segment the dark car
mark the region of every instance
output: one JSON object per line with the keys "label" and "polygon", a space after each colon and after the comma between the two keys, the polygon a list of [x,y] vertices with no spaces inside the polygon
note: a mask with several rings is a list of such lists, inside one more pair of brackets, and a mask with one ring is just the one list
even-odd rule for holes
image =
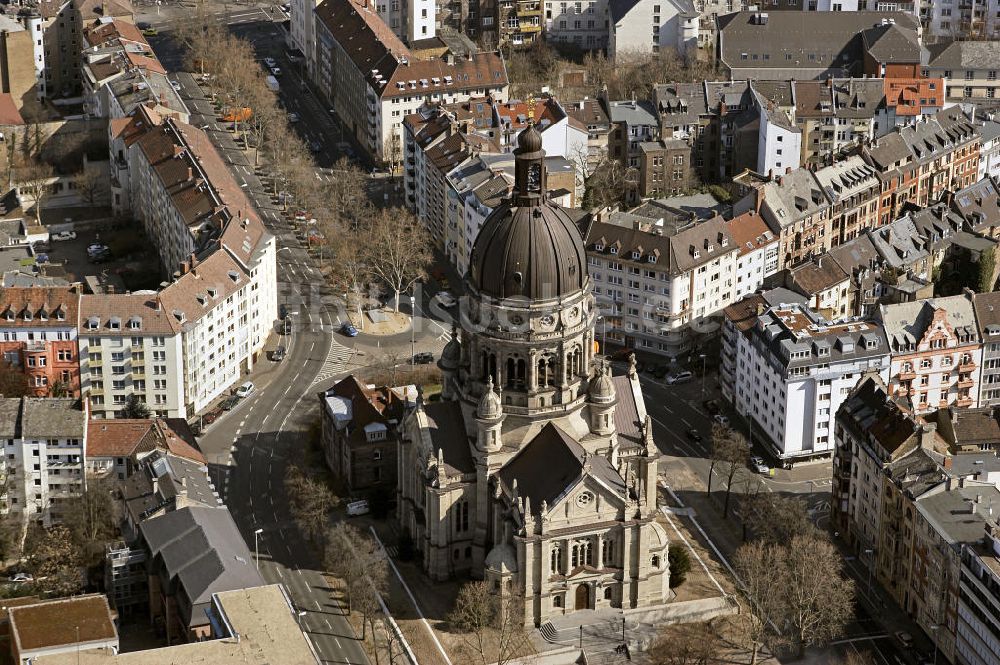
{"label": "dark car", "polygon": [[714,416],[720,413],[721,407],[718,401],[713,399],[714,400],[706,400],[703,405],[710,416]]}
{"label": "dark car", "polygon": [[283,304],[279,304],[279,319],[284,319],[287,317],[288,313],[287,305]]}
{"label": "dark car", "polygon": [[666,365],[658,365],[652,373],[655,378],[663,380],[667,375],[669,371],[669,367]]}
{"label": "dark car", "polygon": [[413,355],[413,360],[414,364],[430,364],[434,362],[434,357],[433,353],[429,352],[421,352]]}
{"label": "dark car", "polygon": [[292,322],[290,317],[286,316],[283,320],[283,331],[285,335],[291,334],[292,330]]}
{"label": "dark car", "polygon": [[694,428],[687,429],[686,435],[689,440],[696,442],[702,442],[703,438],[699,431]]}
{"label": "dark car", "polygon": [[286,354],[286,350],[284,346],[279,346],[272,352],[271,357],[272,361],[276,362],[280,362],[285,359]]}
{"label": "dark car", "polygon": [[355,337],[358,335],[358,331],[350,322],[346,322],[341,325],[340,332],[346,336],[351,337]]}
{"label": "dark car", "polygon": [[221,404],[220,408],[225,411],[228,411],[234,408],[240,400],[239,396],[233,395],[225,399]]}

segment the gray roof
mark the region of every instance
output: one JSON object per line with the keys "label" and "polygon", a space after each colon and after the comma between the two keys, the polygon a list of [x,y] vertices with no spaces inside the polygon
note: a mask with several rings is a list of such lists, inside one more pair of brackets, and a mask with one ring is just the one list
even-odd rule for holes
{"label": "gray roof", "polygon": [[858,155],[853,155],[832,165],[818,169],[815,173],[816,180],[821,184],[828,198],[835,203],[871,188],[880,186],[876,170],[868,164]]}
{"label": "gray roof", "polygon": [[928,256],[928,252],[924,247],[913,220],[907,215],[883,227],[870,230],[867,235],[884,261],[894,268],[905,268],[921,258]]}
{"label": "gray roof", "polygon": [[[643,444],[642,428],[646,414],[645,407],[641,394],[641,389],[638,385],[638,378],[635,383],[626,375],[612,376],[617,401],[614,412],[614,423],[619,442],[623,444],[627,443],[638,446]],[[640,391],[637,399],[636,390]]]}
{"label": "gray roof", "polygon": [[[718,17],[722,63],[734,70],[746,68],[784,70],[795,69],[844,71],[853,67],[862,61],[863,45],[860,33],[877,25],[884,19],[895,20],[897,27],[915,30],[920,25],[915,17],[905,12],[881,12],[869,11],[835,12],[779,11],[766,12],[767,22],[756,21],[759,12],[743,11]],[[742,59],[742,53],[747,53],[747,60]]]}
{"label": "gray roof", "polygon": [[830,249],[828,253],[848,274],[853,274],[856,269],[871,268],[880,261],[880,256],[874,244],[867,234],[863,234],[853,239]]}
{"label": "gray roof", "polygon": [[427,421],[427,431],[431,438],[435,456],[439,450],[443,453],[445,465],[450,468],[450,473],[475,473],[475,462],[472,457],[460,403],[455,401],[443,401],[424,404],[424,411]]}
{"label": "gray roof", "polygon": [[561,496],[589,474],[622,499],[626,499],[626,487],[624,481],[604,455],[590,455],[581,445],[555,424],[550,422],[545,425],[526,446],[500,469],[498,476],[508,494],[512,492],[516,480],[519,497],[530,499],[533,512],[539,510],[544,501],[551,509]]}
{"label": "gray roof", "polygon": [[1000,137],[1000,123],[995,120],[977,118],[977,121],[982,141],[985,143]]}
{"label": "gray roof", "polygon": [[21,398],[0,398],[0,438],[20,438]]}
{"label": "gray roof", "polygon": [[663,124],[672,127],[697,124],[700,116],[709,113],[704,92],[704,86],[700,83],[673,83],[655,85],[653,89],[653,100],[662,117]]}
{"label": "gray roof", "polygon": [[84,439],[86,427],[86,417],[81,407],[79,399],[73,398],[41,398],[25,397],[22,415],[22,437],[27,438],[65,438]]}
{"label": "gray roof", "polygon": [[972,301],[964,295],[927,299],[911,302],[880,306],[880,317],[884,325],[885,333],[894,348],[904,348],[908,344],[915,345],[922,339],[931,323],[934,311],[939,308],[944,309],[947,321],[956,335],[968,335],[977,340],[979,336]]}
{"label": "gray roof", "polygon": [[978,293],[973,296],[977,325],[985,342],[988,338],[995,341],[1000,335],[1000,291],[985,293]]}
{"label": "gray roof", "polygon": [[1000,510],[1000,491],[993,485],[985,483],[971,483],[967,481],[964,487],[953,486],[948,492],[943,485],[939,491],[928,493],[916,500],[917,509],[921,514],[948,543],[969,543],[981,541],[983,537],[985,520],[990,518],[989,509]]}
{"label": "gray roof", "polygon": [[762,215],[776,233],[784,228],[829,207],[830,203],[815,176],[809,169],[802,168],[793,171],[763,185],[764,201],[762,207]]}
{"label": "gray roof", "polygon": [[730,252],[735,252],[739,249],[733,241],[726,221],[720,215],[710,219],[681,230],[670,239],[671,257],[671,271],[675,274],[687,272],[705,263],[713,261]]}
{"label": "gray roof", "polygon": [[1000,41],[953,41],[951,42],[941,42],[929,45],[930,57],[929,65],[933,68],[949,69],[953,70],[962,69],[997,69],[1000,62]]}
{"label": "gray roof", "polygon": [[952,200],[951,207],[963,217],[975,231],[991,227],[1000,226],[1000,187],[987,177],[975,183],[954,193]]}
{"label": "gray roof", "polygon": [[945,243],[950,243],[950,239],[963,227],[963,220],[959,214],[951,210],[945,204],[936,204],[918,211],[909,213],[910,218],[923,239],[931,249],[940,249]]}
{"label": "gray roof", "polygon": [[262,586],[266,584],[256,569],[253,558],[227,508],[191,506],[144,521],[139,528],[155,567],[161,565],[168,579],[179,584],[192,607],[188,620],[190,626],[206,624],[208,620],[202,609],[210,604],[212,593]]}
{"label": "gray roof", "polygon": [[874,26],[862,32],[862,38],[868,54],[880,63],[917,63],[921,61],[921,49],[916,30],[899,25],[893,24]]}
{"label": "gray roof", "polygon": [[746,331],[747,336],[755,336],[779,363],[788,369],[885,356],[888,350],[884,333],[880,327],[872,323],[854,319],[838,322],[826,321],[806,306],[797,303],[773,307],[758,317],[757,323]]}
{"label": "gray roof", "polygon": [[134,524],[141,523],[150,515],[176,505],[178,496],[185,496],[188,501],[207,506],[218,506],[222,504],[208,473],[208,466],[163,451],[157,450],[141,459],[141,467],[120,484],[122,498]]}
{"label": "gray roof", "polygon": [[625,100],[621,101],[608,101],[608,113],[612,123],[623,123],[630,126],[638,126],[643,125],[658,126],[658,115],[652,102],[644,100]]}

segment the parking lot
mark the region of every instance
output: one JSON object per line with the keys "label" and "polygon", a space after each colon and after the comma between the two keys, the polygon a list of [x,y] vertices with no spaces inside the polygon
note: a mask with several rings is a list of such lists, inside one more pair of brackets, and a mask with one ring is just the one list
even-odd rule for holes
{"label": "parking lot", "polygon": [[[127,228],[118,230],[86,231],[75,231],[77,238],[65,240],[51,240],[46,249],[39,249],[39,254],[47,255],[49,263],[62,265],[67,273],[67,279],[81,281],[88,276],[103,276],[105,281],[125,290],[137,290],[156,287],[160,280],[157,261],[141,233]],[[88,246],[103,245],[109,250],[98,257],[88,255]]]}

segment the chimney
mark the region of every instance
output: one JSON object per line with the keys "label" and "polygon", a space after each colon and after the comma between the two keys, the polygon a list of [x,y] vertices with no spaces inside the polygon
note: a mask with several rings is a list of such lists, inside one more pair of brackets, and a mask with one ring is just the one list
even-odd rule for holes
{"label": "chimney", "polygon": [[826,80],[826,84],[828,88],[832,88],[833,86],[833,82],[832,77],[828,77]]}
{"label": "chimney", "polygon": [[193,169],[190,165],[187,169],[187,180],[192,180],[193,178]]}
{"label": "chimney", "polygon": [[792,172],[792,168],[789,166],[788,165],[785,169],[785,174],[787,175],[791,173]]}
{"label": "chimney", "polygon": [[185,275],[189,273],[190,271],[190,265],[188,261],[183,261],[181,264],[181,268],[180,273],[181,275]]}
{"label": "chimney", "polygon": [[779,187],[783,185],[784,177],[779,175],[775,180],[775,181]]}
{"label": "chimney", "polygon": [[755,205],[754,210],[755,214],[759,214],[760,210],[765,198],[765,193],[762,188],[755,189],[756,195]]}

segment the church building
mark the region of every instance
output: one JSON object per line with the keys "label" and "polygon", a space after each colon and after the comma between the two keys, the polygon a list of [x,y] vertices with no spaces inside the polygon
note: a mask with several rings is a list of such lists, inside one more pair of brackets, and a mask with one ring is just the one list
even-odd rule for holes
{"label": "church building", "polygon": [[584,609],[650,607],[670,599],[666,532],[656,521],[658,452],[633,361],[626,375],[612,376],[610,364],[596,354],[595,323],[598,313],[588,274],[584,244],[574,213],[548,200],[542,137],[532,123],[518,137],[513,193],[485,221],[472,251],[458,327],[438,360],[443,373],[442,400],[418,404],[406,421],[398,455],[398,515],[422,554],[425,571],[434,581],[469,576],[493,582],[499,591],[524,594],[526,624],[539,625],[550,617]]}

